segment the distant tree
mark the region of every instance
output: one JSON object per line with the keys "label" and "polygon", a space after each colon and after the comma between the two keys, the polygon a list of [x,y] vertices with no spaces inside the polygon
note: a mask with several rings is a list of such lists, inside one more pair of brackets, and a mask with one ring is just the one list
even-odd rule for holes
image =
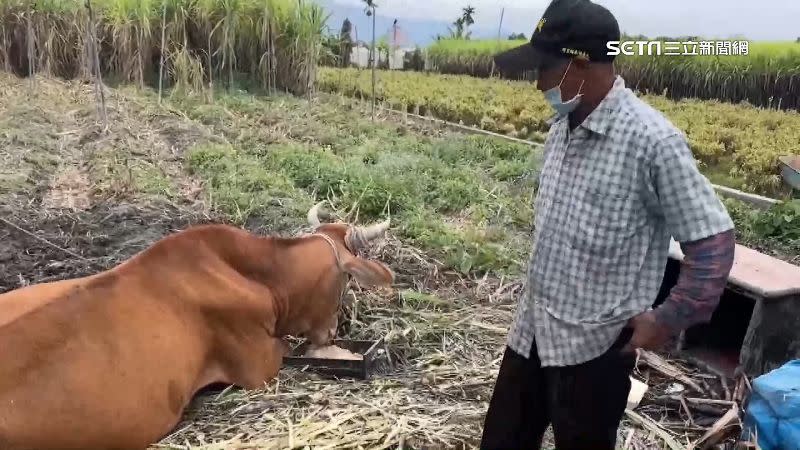
{"label": "distant tree", "polygon": [[453,39],[469,39],[468,34],[465,35],[464,28],[463,18],[459,17],[453,24],[455,28],[448,27],[449,34],[448,38]]}
{"label": "distant tree", "polygon": [[[658,36],[653,39],[654,40],[672,42],[698,41],[701,38],[698,36]],[[648,40],[648,38],[641,36],[636,36],[636,39],[631,40]]]}
{"label": "distant tree", "polygon": [[421,49],[417,46],[413,52],[406,52],[404,56],[404,70],[409,70],[422,71],[425,67],[424,62],[424,58]]}
{"label": "distant tree", "polygon": [[[378,59],[377,64],[379,69],[389,69],[389,60],[391,52],[390,49],[390,43],[386,36],[382,36],[378,41],[376,46],[376,50]],[[380,60],[384,57],[383,61]]]}
{"label": "distant tree", "polygon": [[342,68],[343,67],[349,67],[353,45],[352,34],[351,36],[352,25],[348,18],[343,21],[339,36],[339,55]]}
{"label": "distant tree", "polygon": [[796,40],[797,43],[800,43],[800,38],[799,36]]}
{"label": "distant tree", "polygon": [[621,41],[639,41],[648,40],[648,37],[642,34],[632,35],[625,33],[621,33]]}
{"label": "distant tree", "polygon": [[473,16],[475,13],[475,8],[471,6],[468,5],[468,6],[462,9],[462,17],[464,25],[469,26],[473,25],[474,23]]}
{"label": "distant tree", "polygon": [[524,33],[511,33],[508,38],[510,40],[527,40],[527,39]]}
{"label": "distant tree", "polygon": [[339,39],[335,34],[326,33],[322,37],[319,59],[319,64],[326,66],[338,66],[341,60],[339,52],[340,52]]}
{"label": "distant tree", "polygon": [[365,5],[365,12],[368,17],[372,15],[372,9],[378,6],[374,1],[375,0],[362,0]]}
{"label": "distant tree", "polygon": [[[468,27],[474,23],[474,15],[476,10],[473,6],[468,6],[462,9],[462,15],[456,19],[453,23],[454,28],[448,27],[449,36],[446,38],[455,39],[470,39],[471,35],[471,31],[468,31]],[[444,37],[437,35],[436,39],[440,40]]]}

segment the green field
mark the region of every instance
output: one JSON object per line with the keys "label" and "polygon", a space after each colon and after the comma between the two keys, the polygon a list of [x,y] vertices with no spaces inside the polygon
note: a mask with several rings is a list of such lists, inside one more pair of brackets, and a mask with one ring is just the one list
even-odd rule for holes
{"label": "green field", "polygon": [[[735,103],[745,101],[753,105],[781,109],[800,109],[800,43],[790,42],[750,42],[748,55],[712,56],[631,56],[621,55],[617,60],[617,70],[629,83],[640,91],[666,95],[672,99],[694,98],[705,99],[716,99]],[[498,72],[493,68],[492,55],[498,52],[526,42],[505,40],[449,40],[436,41],[426,49],[433,71],[448,74],[463,74],[481,77],[487,77]]]}
{"label": "green field", "polygon": [[[687,134],[690,145],[704,172],[716,183],[765,195],[782,196],[786,191],[779,173],[778,156],[794,153],[800,145],[800,116],[797,112],[768,110],[714,101],[687,100],[673,101],[662,96],[644,95],[645,101],[664,113],[671,121]],[[478,78],[467,76],[428,74],[416,72],[383,71],[378,75],[377,97],[394,108],[436,117],[518,137],[541,141],[548,130],[546,121],[552,114],[552,110],[536,87],[528,82]],[[320,89],[350,96],[369,98],[371,94],[370,72],[353,69],[321,68],[319,78]]]}
{"label": "green field", "polygon": [[[262,389],[216,391],[195,399],[180,425],[155,448],[203,450],[266,448],[476,448],[507,335],[524,282],[524,268],[529,249],[541,149],[497,137],[465,134],[379,111],[373,122],[368,107],[369,71],[316,69],[324,11],[310,3],[291,0],[96,0],[92,17],[80,2],[0,1],[0,130],[0,217],[9,222],[0,224],[0,293],[32,283],[85,275],[120,263],[165,235],[202,222],[230,223],[255,233],[287,236],[306,231],[306,210],[319,200],[327,200],[322,221],[342,220],[360,224],[391,217],[392,229],[367,254],[388,264],[398,276],[392,289],[349,289],[343,299],[338,336],[348,339],[385,339],[376,375],[370,380],[330,380],[302,370],[286,369]],[[774,157],[800,145],[800,115],[716,102],[678,101],[652,95],[644,97],[685,131],[704,172],[720,183],[765,193],[782,194]],[[551,109],[530,83],[449,75],[379,72],[379,98],[393,107],[541,141]],[[788,202],[765,212],[725,199],[736,226],[738,242],[800,265],[800,201]],[[683,423],[678,409],[666,410],[658,395],[675,380],[649,371],[649,391],[638,414]],[[637,448],[664,448],[663,440],[626,416],[619,433]],[[680,427],[663,431],[680,442],[698,438],[704,429]],[[95,55],[85,37],[93,18],[102,44]],[[100,101],[92,68],[94,54],[106,84]]]}

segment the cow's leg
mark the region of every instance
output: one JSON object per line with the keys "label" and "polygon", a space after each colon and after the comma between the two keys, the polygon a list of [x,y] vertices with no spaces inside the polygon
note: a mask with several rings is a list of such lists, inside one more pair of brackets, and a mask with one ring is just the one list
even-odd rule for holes
{"label": "cow's leg", "polygon": [[242,357],[247,359],[239,363],[240,368],[233,384],[239,385],[247,389],[255,389],[263,387],[265,383],[269,382],[277,376],[282,365],[283,357],[289,352],[289,344],[282,338],[269,337],[258,348],[248,354],[243,354]]}
{"label": "cow's leg", "polygon": [[265,357],[265,362],[263,368],[262,379],[264,383],[266,383],[277,377],[283,362],[283,357],[287,355],[290,348],[287,342],[281,338],[271,338],[268,344],[268,348]]}
{"label": "cow's leg", "polygon": [[338,324],[338,319],[337,314],[334,314],[326,321],[310,331],[307,335],[310,342],[310,348],[312,349],[331,345],[336,335]]}

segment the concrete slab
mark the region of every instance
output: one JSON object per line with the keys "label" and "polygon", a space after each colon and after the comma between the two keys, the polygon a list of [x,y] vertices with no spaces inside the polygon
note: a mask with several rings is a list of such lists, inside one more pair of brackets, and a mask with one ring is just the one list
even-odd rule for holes
{"label": "concrete slab", "polygon": [[[800,267],[754,250],[737,244],[735,252],[734,263],[729,278],[729,282],[764,299],[769,299],[800,294]],[[671,238],[669,254],[671,258],[682,261],[684,256],[678,243]]]}
{"label": "concrete slab", "polygon": [[788,361],[800,358],[800,326],[800,294],[788,297],[767,301],[761,300],[757,301],[741,350],[741,364],[746,373],[751,376],[758,376],[782,365]]}

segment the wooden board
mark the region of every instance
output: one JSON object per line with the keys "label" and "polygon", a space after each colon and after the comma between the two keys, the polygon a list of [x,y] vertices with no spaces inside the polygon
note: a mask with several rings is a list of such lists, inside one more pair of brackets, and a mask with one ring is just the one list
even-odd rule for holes
{"label": "wooden board", "polygon": [[[800,294],[800,267],[738,244],[737,243],[734,258],[734,263],[729,278],[729,282],[746,291],[750,292],[763,299],[771,299]],[[669,257],[682,261],[684,256],[677,242],[671,239]]]}

